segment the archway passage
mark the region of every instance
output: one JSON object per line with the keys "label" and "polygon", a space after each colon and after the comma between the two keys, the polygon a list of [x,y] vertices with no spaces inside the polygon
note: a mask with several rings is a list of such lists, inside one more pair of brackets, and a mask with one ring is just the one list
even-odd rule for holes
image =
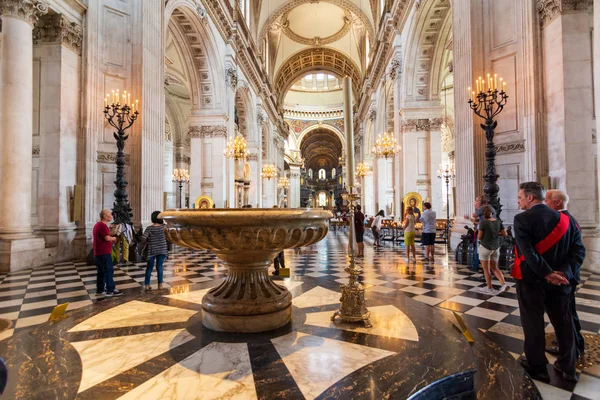
{"label": "archway passage", "polygon": [[305,168],[312,169],[313,173],[321,169],[326,169],[328,177],[331,177],[331,171],[338,166],[342,155],[342,143],[336,134],[332,130],[325,128],[319,128],[310,132],[304,137],[300,146],[301,154],[304,160]]}

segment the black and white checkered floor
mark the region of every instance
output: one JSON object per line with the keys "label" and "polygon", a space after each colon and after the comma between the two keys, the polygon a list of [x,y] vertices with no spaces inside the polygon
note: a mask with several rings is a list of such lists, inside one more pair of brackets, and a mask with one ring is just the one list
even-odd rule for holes
{"label": "black and white checkered floor", "polygon": [[[404,248],[387,246],[377,250],[372,248],[372,238],[366,238],[367,246],[364,259],[359,262],[364,270],[361,280],[367,291],[367,301],[370,291],[387,296],[395,296],[400,293],[432,306],[461,313],[471,328],[479,328],[515,357],[521,356],[523,349],[523,336],[513,279],[507,275],[508,291],[492,297],[476,292],[484,284],[477,279],[480,275],[454,262],[453,257],[446,254],[444,244],[436,247],[436,263],[423,263],[419,258],[416,264],[406,264],[404,257]],[[91,305],[97,300],[95,296],[96,267],[77,262],[70,262],[0,276],[0,318],[13,321],[12,328],[0,333],[0,340],[12,336],[15,332],[45,322],[56,305],[69,302],[69,310]],[[316,279],[334,280],[344,284],[347,280],[345,271],[347,237],[344,232],[332,232],[322,242],[312,247],[286,252],[286,265],[292,269],[291,280]],[[224,276],[226,270],[211,253],[177,248],[165,263],[164,280],[174,293],[198,283],[218,280]],[[555,386],[540,382],[536,382],[545,399],[600,399],[600,365],[582,371],[578,385],[569,385],[561,382]],[[577,306],[583,329],[590,334],[600,334],[600,276],[583,272],[582,277],[583,283],[577,292]],[[127,292],[140,291],[144,280],[145,264],[119,265],[115,270],[115,280],[118,289]],[[156,275],[151,282],[156,288]],[[548,323],[547,329],[550,333],[553,327]],[[554,359],[548,354],[551,363]]]}

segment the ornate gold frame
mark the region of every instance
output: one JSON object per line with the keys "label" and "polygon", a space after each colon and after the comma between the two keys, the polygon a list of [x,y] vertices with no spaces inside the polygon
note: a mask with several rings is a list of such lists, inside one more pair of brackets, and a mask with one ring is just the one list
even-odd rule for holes
{"label": "ornate gold frame", "polygon": [[214,204],[214,202],[212,198],[211,197],[206,195],[202,195],[197,198],[194,203],[195,203],[195,208],[198,209],[206,209],[213,208]]}

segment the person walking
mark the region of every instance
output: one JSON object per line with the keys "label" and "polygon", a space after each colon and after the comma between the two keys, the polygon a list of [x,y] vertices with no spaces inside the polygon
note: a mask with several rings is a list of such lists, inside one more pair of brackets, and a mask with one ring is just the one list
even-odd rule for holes
{"label": "person walking", "polygon": [[480,288],[480,292],[487,295],[495,295],[499,293],[493,289],[492,282],[492,272],[501,284],[500,292],[504,292],[508,289],[503,274],[498,268],[500,241],[500,236],[506,236],[506,232],[500,220],[494,217],[493,209],[489,204],[482,207],[482,219],[479,223],[478,237],[479,243],[479,247],[478,251],[487,286],[483,288]]}
{"label": "person walking", "polygon": [[381,247],[381,237],[380,233],[381,229],[382,221],[385,215],[384,210],[380,210],[373,219],[371,227],[375,242],[374,243],[375,247]]}
{"label": "person walking", "polygon": [[432,206],[430,202],[423,203],[424,209],[420,219],[422,223],[422,232],[421,241],[425,247],[425,255],[424,260],[434,262],[435,254],[436,223],[436,212],[432,210]]}
{"label": "person walking", "polygon": [[[573,277],[570,281],[572,288],[570,299],[570,305],[575,332],[576,355],[577,359],[585,353],[585,344],[583,336],[581,333],[581,326],[576,307],[576,299],[575,295],[577,287],[580,281],[580,273],[583,260],[585,257],[585,247],[581,262],[571,266],[573,271]],[[582,232],[577,221],[567,210],[569,199],[567,194],[559,190],[547,190],[544,203],[554,210],[562,213],[568,216],[571,222],[572,228]],[[555,355],[559,354],[558,344],[546,347],[546,351],[551,354]],[[583,246],[582,242],[579,246]]]}
{"label": "person walking", "polygon": [[545,334],[544,311],[546,311],[555,330],[559,351],[554,367],[558,374],[566,380],[577,381],[576,368],[576,354],[570,296],[573,289],[569,282],[574,276],[571,266],[581,264],[585,252],[579,231],[573,228],[569,217],[552,209],[544,204],[544,187],[536,182],[526,182],[519,185],[518,201],[520,209],[526,211],[514,216],[514,230],[516,243],[515,258],[511,274],[515,278],[521,322],[525,338],[524,343],[525,356],[518,360],[532,378],[549,381],[549,377],[546,367],[548,361],[545,355]]}
{"label": "person walking", "polygon": [[163,264],[168,255],[168,247],[166,238],[164,232],[164,223],[163,219],[158,218],[160,211],[154,211],[151,215],[152,224],[146,228],[142,236],[147,243],[148,254],[144,285],[146,291],[151,291],[151,287],[150,283],[151,279],[151,275],[156,263],[157,278],[158,282],[158,290],[163,289]]}
{"label": "person walking", "polygon": [[357,252],[355,256],[360,257],[364,256],[364,244],[363,240],[365,228],[364,221],[365,221],[365,217],[361,210],[361,206],[357,204],[356,209],[354,216],[354,222],[356,238],[357,246]]}
{"label": "person walking", "polygon": [[[404,239],[404,243],[406,248],[406,262],[416,262],[415,238],[416,234],[415,222],[416,220],[412,207],[407,207],[405,213],[405,218],[403,222]],[[410,256],[412,250],[413,257],[412,260]]]}
{"label": "person walking", "polygon": [[110,230],[108,225],[113,219],[112,214],[110,210],[104,209],[99,214],[100,220],[94,225],[93,232],[93,245],[94,259],[97,270],[97,286],[96,297],[104,296],[109,297],[122,295],[122,292],[115,288],[114,277],[114,270],[112,258],[112,245],[117,242],[117,238],[110,235]]}
{"label": "person walking", "polygon": [[[284,252],[282,251],[275,257],[274,262],[274,269],[275,269],[272,274],[272,275],[277,276],[279,276],[280,272],[279,273],[280,268],[285,268],[285,259]],[[274,208],[278,208],[278,206],[276,205],[272,207]]]}

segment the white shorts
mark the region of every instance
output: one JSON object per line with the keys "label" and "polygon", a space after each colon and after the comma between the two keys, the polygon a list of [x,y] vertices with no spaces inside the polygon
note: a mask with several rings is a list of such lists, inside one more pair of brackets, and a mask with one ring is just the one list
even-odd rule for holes
{"label": "white shorts", "polygon": [[499,257],[499,249],[494,250],[490,250],[480,245],[478,247],[480,261],[498,261]]}

